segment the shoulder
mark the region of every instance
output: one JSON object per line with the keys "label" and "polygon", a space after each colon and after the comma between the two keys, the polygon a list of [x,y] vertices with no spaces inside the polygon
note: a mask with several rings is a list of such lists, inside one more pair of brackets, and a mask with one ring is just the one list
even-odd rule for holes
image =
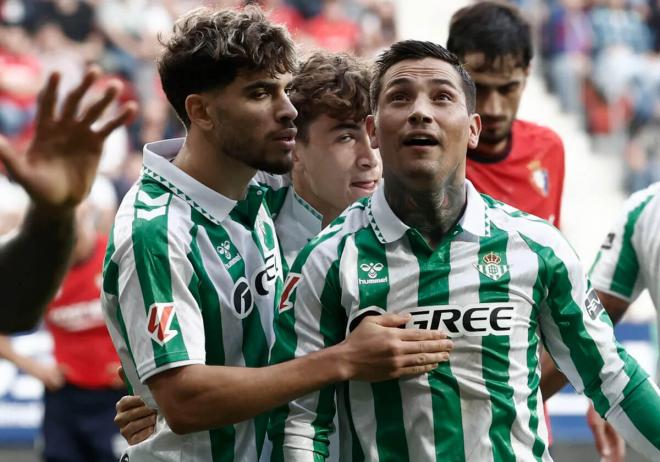
{"label": "shoulder", "polygon": [[171,244],[187,234],[186,230],[190,228],[190,206],[164,186],[153,180],[144,178],[139,181],[129,190],[122,202],[117,213],[113,229],[113,241],[115,249],[119,254],[128,251],[152,254],[165,253],[171,251]]}
{"label": "shoulder", "polygon": [[291,269],[294,272],[300,272],[304,266],[317,263],[324,267],[328,267],[340,257],[343,244],[349,236],[353,235],[365,228],[370,227],[369,220],[366,211],[366,205],[368,202],[368,198],[364,198],[354,203],[350,206],[338,217],[325,228],[304,247],[299,254]]}
{"label": "shoulder", "polygon": [[549,222],[536,216],[526,213],[507,204],[495,200],[482,194],[487,207],[487,215],[491,224],[507,233],[511,238],[520,240],[534,253],[538,254],[541,259],[547,264],[557,263],[556,257],[563,263],[567,265],[579,264],[577,254],[559,230]]}
{"label": "shoulder", "polygon": [[514,136],[518,136],[527,140],[537,146],[544,146],[548,152],[559,154],[563,156],[564,152],[564,148],[563,143],[559,135],[551,128],[528,121],[516,119],[513,124],[513,128]]}

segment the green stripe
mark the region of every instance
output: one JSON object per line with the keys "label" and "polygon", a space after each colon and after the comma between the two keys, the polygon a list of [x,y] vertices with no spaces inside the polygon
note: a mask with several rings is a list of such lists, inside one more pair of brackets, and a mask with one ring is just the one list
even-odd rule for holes
{"label": "green stripe", "polygon": [[[406,431],[403,418],[403,404],[398,380],[391,380],[371,384],[376,424],[376,443],[380,461],[391,460],[404,461],[408,460],[408,449],[406,437]],[[358,252],[355,269],[358,276],[359,304],[359,309],[375,306],[387,310],[387,296],[389,292],[389,274],[385,247],[376,237],[371,227],[362,229],[354,234],[355,245]],[[383,282],[368,284],[369,282],[383,280]]]}
{"label": "green stripe", "polygon": [[[295,333],[295,317],[296,307],[281,313],[276,309],[274,322],[275,342],[271,350],[270,363],[277,364],[294,358],[297,346],[297,337]],[[271,462],[284,462],[284,454],[283,449],[285,424],[289,414],[289,404],[274,409],[271,414],[268,431],[273,443],[273,450],[271,456]],[[307,245],[303,249],[293,263],[291,272],[300,274],[307,260],[315,249],[326,241],[335,237],[342,228],[337,226],[333,230],[315,238]],[[297,294],[297,288],[290,295],[289,301],[295,305]],[[344,216],[337,220],[338,225],[343,224]]]}
{"label": "green stripe", "polygon": [[[511,429],[516,417],[515,405],[513,401],[514,390],[509,384],[509,366],[510,336],[503,336],[490,335],[482,337],[482,372],[486,387],[490,394],[492,419],[489,434],[492,446],[494,460],[500,462],[515,461],[511,440]],[[510,274],[507,270],[499,279],[495,280],[479,271],[480,284],[479,289],[479,301],[483,303],[506,302],[510,301],[509,292]],[[508,265],[507,258],[507,252],[508,234],[491,224],[491,237],[480,237],[480,246],[478,256],[478,264],[485,264],[484,258],[488,255],[494,255],[500,258],[499,265]]]}
{"label": "green stripe", "polygon": [[622,246],[617,261],[610,288],[613,291],[626,297],[631,297],[639,272],[639,264],[636,252],[632,243],[632,240],[636,225],[644,209],[654,196],[652,194],[643,201],[628,214],[622,238]]}
{"label": "green stripe", "polygon": [[[534,434],[534,443],[532,448],[532,452],[536,460],[541,461],[546,448],[546,444],[538,432],[540,417],[537,412],[537,391],[540,384],[540,374],[537,374],[538,360],[537,354],[539,339],[537,333],[539,314],[539,308],[544,296],[543,283],[540,277],[540,272],[537,271],[537,276],[533,288],[532,297],[534,302],[530,313],[528,333],[527,363],[528,371],[528,389],[532,391],[529,395],[527,401],[528,408],[530,413],[529,426],[530,431]],[[544,264],[537,255],[539,268]]]}
{"label": "green stripe", "polygon": [[[142,210],[148,212],[155,208],[142,203],[136,199],[134,206],[135,214],[132,226],[132,240],[134,257],[136,269],[144,302],[144,307],[148,316],[150,307],[155,303],[172,303],[173,299],[168,244],[170,236],[168,230],[168,217],[171,194],[165,191],[161,185],[148,180],[143,182],[140,189],[154,199],[165,194],[170,194],[164,214],[147,220],[138,217],[138,212]],[[155,340],[151,340],[156,368],[170,363],[189,359],[176,313],[175,312],[169,329],[178,333],[164,345],[159,345]]]}
{"label": "green stripe", "polygon": [[273,189],[270,185],[260,184],[266,191],[266,198],[265,200],[270,211],[273,216],[276,216],[280,212],[282,207],[285,202],[289,189],[293,187],[292,185],[287,187],[283,187],[278,189]]}
{"label": "green stripe", "polygon": [[[339,278],[339,262],[335,260],[328,271],[320,298],[322,309],[319,323],[320,333],[323,338],[325,348],[338,344],[344,339],[347,322],[347,317],[341,305],[341,288]],[[330,432],[330,425],[336,412],[335,405],[335,393],[336,385],[332,384],[319,391],[318,405],[315,411],[317,416],[312,423],[314,430],[314,447],[315,455],[321,454],[325,457],[329,456],[328,448]],[[341,254],[344,245],[340,245],[338,253]]]}
{"label": "green stripe", "polygon": [[[198,211],[193,211],[192,216],[196,224],[191,231],[192,238],[190,258],[194,268],[196,277],[192,279],[189,287],[199,304],[203,320],[205,339],[206,365],[225,365],[225,354],[222,340],[217,337],[222,331],[221,308],[214,285],[203,264],[203,260],[197,242],[199,223],[207,222]],[[233,424],[217,429],[209,430],[209,436],[213,461],[232,461],[234,456],[235,430]]]}
{"label": "green stripe", "polygon": [[352,462],[365,462],[365,455],[361,446],[358,434],[356,430],[350,404],[350,382],[345,382],[341,388],[341,391],[337,399],[344,399],[344,408],[347,415],[349,426],[351,442],[351,458]]}
{"label": "green stripe", "polygon": [[570,358],[579,374],[584,385],[584,392],[593,402],[596,410],[602,415],[609,409],[610,403],[600,389],[602,384],[599,373],[605,364],[583,321],[583,308],[576,303],[572,296],[573,285],[570,278],[568,269],[564,263],[554,252],[550,247],[546,247],[522,234],[520,234],[532,251],[539,255],[540,266],[539,270],[546,285],[549,296],[546,301],[553,321],[559,330],[561,340],[568,349]]}
{"label": "green stripe", "polygon": [[[451,372],[451,358],[428,374],[428,381],[430,386],[433,415],[436,460],[444,462],[465,462],[465,457],[460,394],[457,380]],[[451,270],[450,239],[444,239],[433,252],[423,238],[415,229],[406,232],[413,253],[417,259],[419,266],[418,306],[430,306],[447,305],[449,301],[449,275]]]}
{"label": "green stripe", "polygon": [[652,384],[644,372],[637,366],[633,378],[628,384],[623,393],[626,397],[621,403],[621,407],[634,426],[656,449],[660,450],[660,433],[658,423],[658,416],[660,416],[660,398],[656,389]]}

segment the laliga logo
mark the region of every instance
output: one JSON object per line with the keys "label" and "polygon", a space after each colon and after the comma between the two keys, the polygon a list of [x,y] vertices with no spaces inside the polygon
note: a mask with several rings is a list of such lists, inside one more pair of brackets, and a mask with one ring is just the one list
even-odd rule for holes
{"label": "laliga logo", "polygon": [[378,276],[378,272],[379,272],[384,268],[383,264],[379,263],[364,263],[360,265],[360,269],[365,272],[366,272],[368,276],[370,279],[374,279]]}
{"label": "laliga logo", "polygon": [[178,334],[178,331],[169,329],[175,316],[175,309],[173,303],[155,303],[149,307],[148,324],[147,328],[153,340],[160,345],[163,346]]}
{"label": "laliga logo", "polygon": [[226,240],[222,244],[217,246],[216,250],[219,254],[224,256],[227,260],[231,259],[230,244],[230,242]]}

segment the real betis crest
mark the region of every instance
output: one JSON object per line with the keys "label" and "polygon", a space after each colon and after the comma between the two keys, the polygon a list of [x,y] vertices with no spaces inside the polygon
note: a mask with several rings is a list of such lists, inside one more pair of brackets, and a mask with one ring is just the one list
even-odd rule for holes
{"label": "real betis crest", "polygon": [[482,258],[483,264],[474,264],[478,271],[487,277],[493,280],[497,281],[509,271],[509,265],[500,265],[501,258],[496,252],[490,252]]}

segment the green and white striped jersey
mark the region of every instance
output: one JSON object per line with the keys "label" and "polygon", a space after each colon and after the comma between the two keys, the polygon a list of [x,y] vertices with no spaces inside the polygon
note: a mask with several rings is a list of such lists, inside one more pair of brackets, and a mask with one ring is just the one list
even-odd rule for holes
{"label": "green and white striped jersey", "polygon": [[[660,332],[660,181],[645,189],[634,194],[626,201],[623,212],[607,236],[591,268],[590,275],[594,288],[630,302],[634,301],[644,289],[648,289],[655,307],[658,312],[658,328]],[[658,380],[660,384],[660,363],[658,369]]]}
{"label": "green and white striped jersey", "polygon": [[[461,221],[435,249],[430,248],[420,233],[401,222],[387,205],[382,185],[372,198],[357,202],[302,250],[287,277],[275,324],[276,342],[271,353],[271,362],[285,361],[341,342],[366,313],[411,312],[410,328],[446,330],[455,342],[449,361],[424,376],[374,383],[351,381],[337,387],[340,419],[341,461],[443,461],[550,461],[539,383],[539,352],[541,340],[577,390],[586,392],[595,403],[596,409],[639,449],[656,460],[660,454],[660,432],[657,425],[660,408],[658,390],[641,369],[616,342],[609,319],[591,287],[573,250],[552,225],[477,193],[468,181],[467,207]],[[274,445],[273,460],[291,462],[324,460],[333,416],[335,387],[331,386],[291,402],[274,412],[268,429]]]}
{"label": "green and white striped jersey", "polygon": [[281,195],[281,200],[268,200],[276,230],[282,252],[285,275],[300,251],[307,243],[321,231],[323,216],[295,192],[293,185],[289,183],[274,190],[273,180],[281,177],[266,174],[259,172],[255,178],[260,184],[268,184],[272,191],[271,195]]}
{"label": "green and white striped jersey", "polygon": [[[238,202],[229,199],[206,187],[171,164],[182,143],[180,139],[153,143],[145,147],[143,173],[139,182],[130,190],[119,209],[111,237],[104,267],[103,306],[110,333],[133,391],[142,397],[151,408],[158,408],[145,383],[146,379],[165,370],[191,364],[201,364],[258,367],[266,365],[273,340],[273,316],[282,286],[282,261],[267,199],[287,196],[254,181],[249,185],[246,198]],[[268,416],[264,415],[247,421],[206,432],[177,435],[170,430],[163,418],[159,417],[155,434],[147,440],[128,449],[129,459],[140,461],[258,461],[261,454]]]}

